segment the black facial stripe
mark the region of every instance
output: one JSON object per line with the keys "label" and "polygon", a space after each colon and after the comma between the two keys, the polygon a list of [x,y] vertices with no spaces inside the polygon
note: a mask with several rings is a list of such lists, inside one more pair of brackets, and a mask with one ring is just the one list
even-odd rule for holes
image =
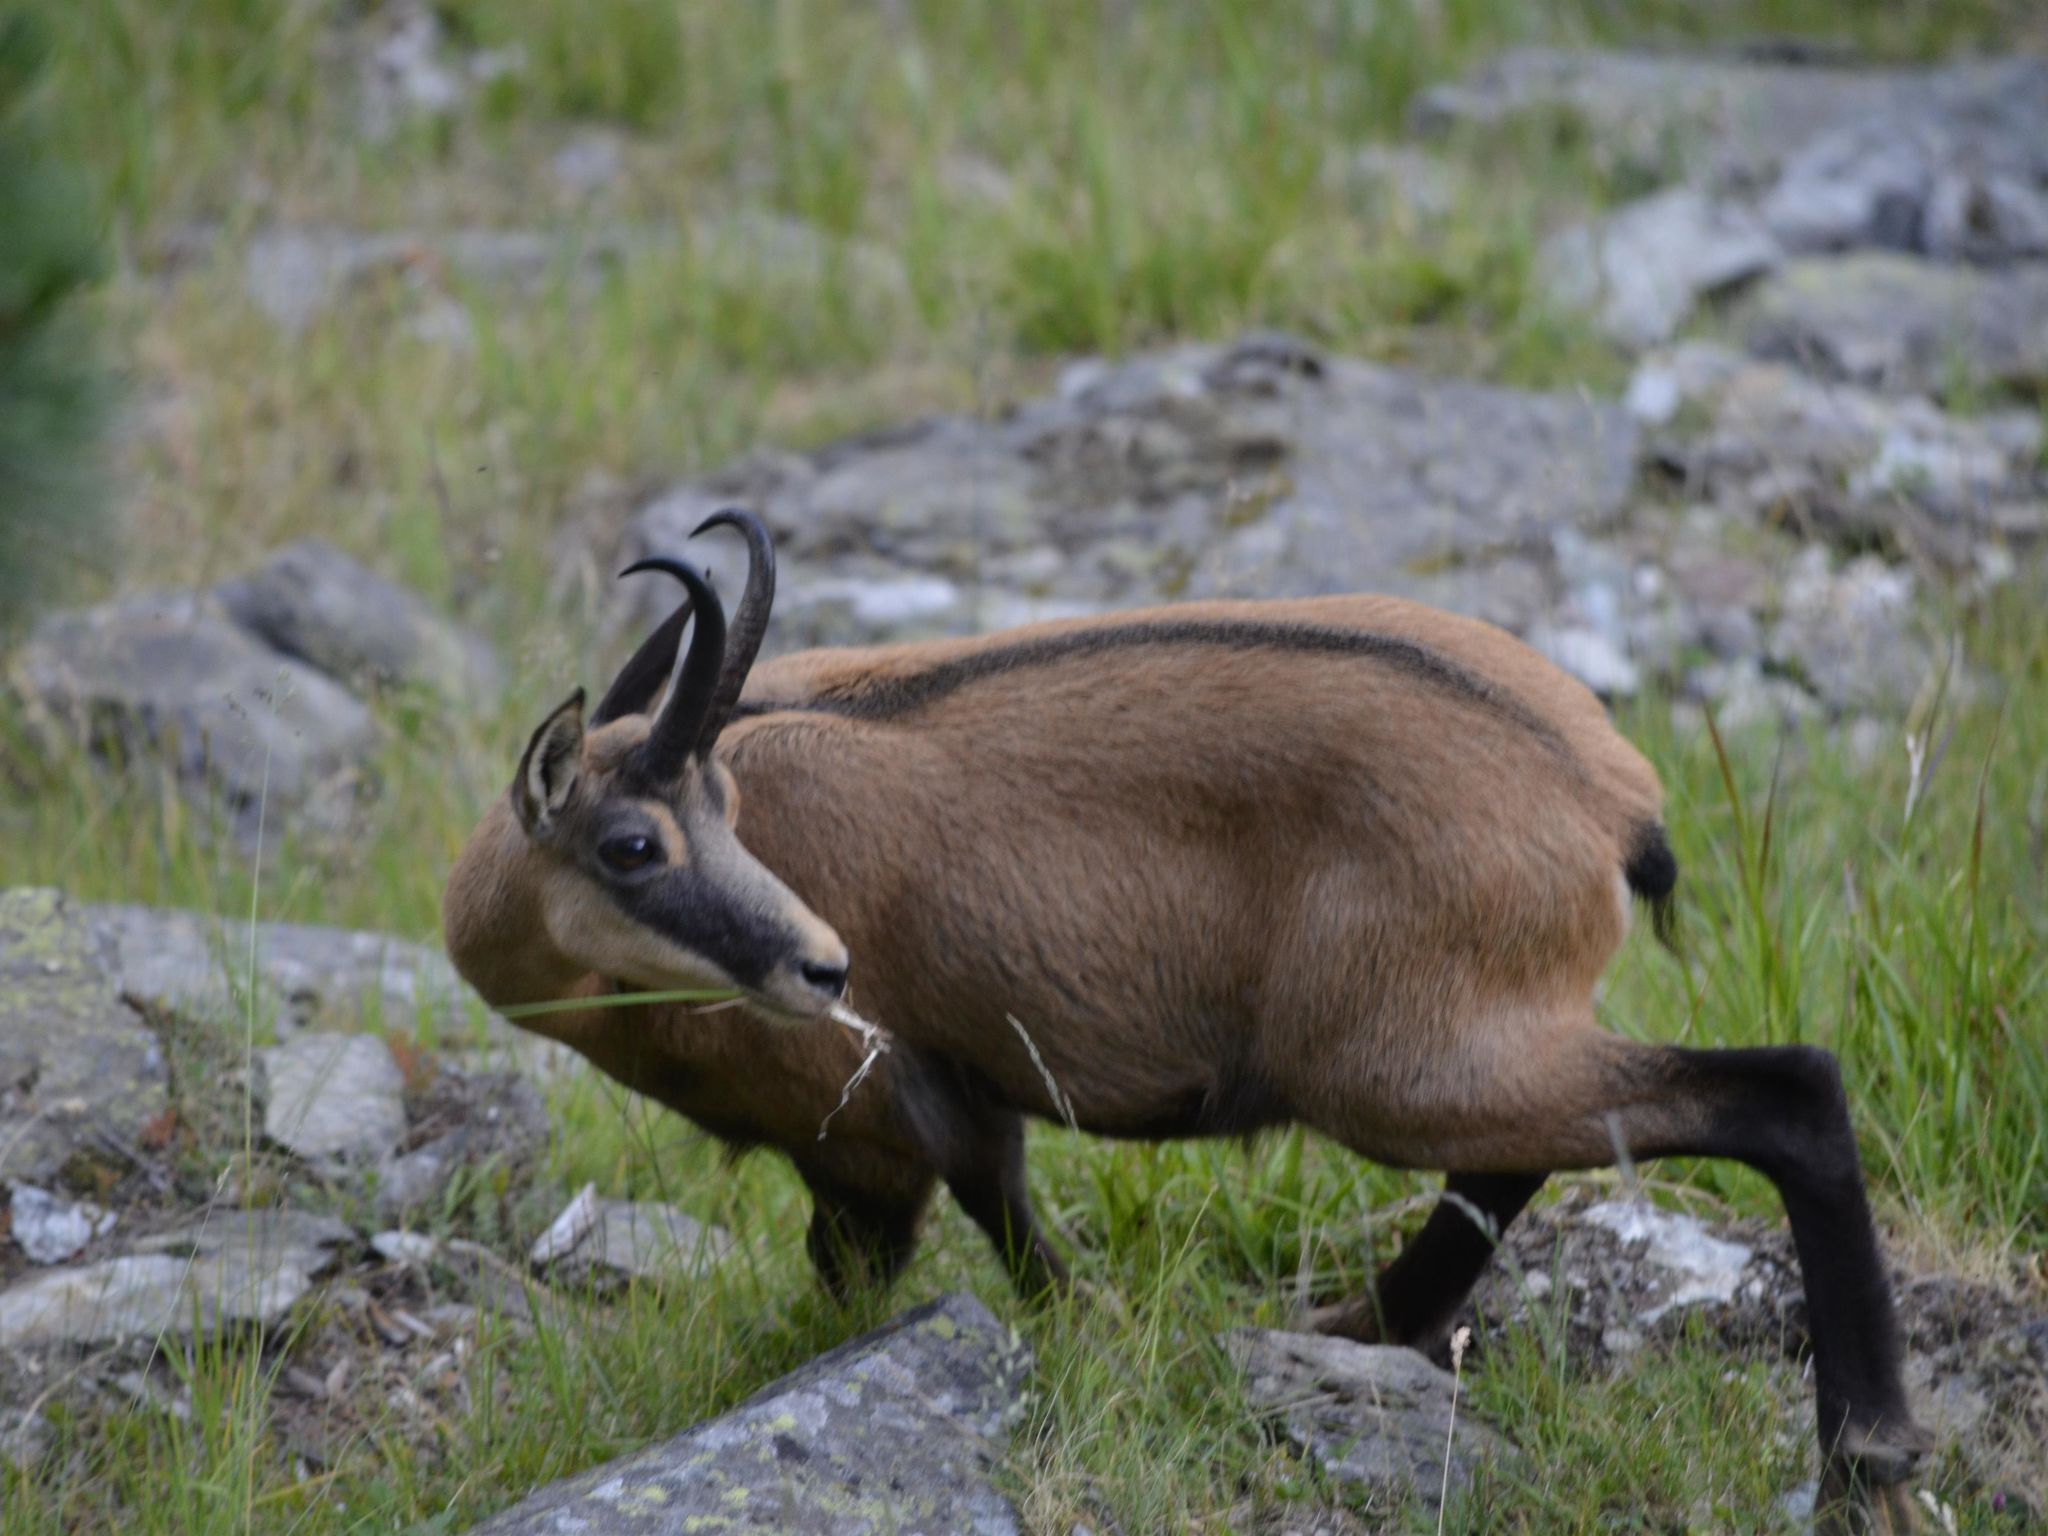
{"label": "black facial stripe", "polygon": [[692,954],[700,955],[721,967],[742,987],[757,988],[777,965],[790,957],[794,947],[788,930],[746,903],[734,900],[719,884],[690,869],[669,867],[657,878],[624,885],[606,884],[609,899],[633,922],[658,933]]}
{"label": "black facial stripe", "polygon": [[1437,650],[1400,636],[1314,625],[1225,620],[1192,620],[1151,624],[1110,625],[1041,637],[939,663],[921,673],[855,684],[799,701],[744,702],[736,713],[743,717],[787,710],[809,710],[865,720],[889,720],[922,709],[974,683],[1064,661],[1145,646],[1209,646],[1238,651],[1268,649],[1293,653],[1356,657],[1389,666],[1456,699],[1518,725],[1564,756],[1570,752],[1556,730],[1515,698]]}

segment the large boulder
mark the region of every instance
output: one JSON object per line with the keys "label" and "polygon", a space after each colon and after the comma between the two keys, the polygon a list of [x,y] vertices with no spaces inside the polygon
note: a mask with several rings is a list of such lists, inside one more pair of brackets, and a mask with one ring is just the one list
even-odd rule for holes
{"label": "large boulder", "polygon": [[488,642],[437,614],[420,596],[383,578],[323,540],[306,539],[276,551],[255,571],[217,584],[213,593],[229,616],[276,651],[314,667],[350,687],[420,684],[448,700],[487,705],[502,685],[502,671]]}
{"label": "large boulder", "polygon": [[498,1023],[438,950],[380,933],[292,923],[234,921],[195,911],[130,904],[98,904],[82,910],[108,953],[115,987],[121,994],[156,1008],[214,1020],[240,1018],[250,1007],[282,1037],[318,1025],[432,1032],[442,1044],[459,1043],[472,1034],[477,1020],[509,1037],[514,1031]]}
{"label": "large boulder", "polygon": [[106,957],[85,915],[54,889],[0,891],[0,1177],[11,1183],[39,1185],[61,1177],[79,1160],[125,1159],[167,1106],[167,1066],[158,1040],[110,985]]}
{"label": "large boulder", "polygon": [[814,1360],[736,1407],[651,1450],[600,1467],[540,1492],[475,1529],[491,1536],[652,1536],[698,1530],[784,1532],[796,1536],[1003,1536],[1024,1530],[1017,1510],[988,1478],[1017,1415],[1030,1355],[978,1299],[956,1293],[914,1309],[882,1328]]}
{"label": "large boulder", "polygon": [[235,832],[252,837],[265,808],[293,807],[324,820],[339,820],[352,788],[355,769],[377,742],[375,723],[362,702],[322,672],[269,649],[208,597],[161,591],[49,616],[38,623],[13,665],[13,682],[40,721],[119,761],[152,757],[167,764],[182,779],[214,789]]}
{"label": "large boulder", "polygon": [[[1584,398],[1454,382],[1326,355],[1289,337],[1255,336],[1229,346],[1185,346],[1120,364],[1077,364],[1053,397],[1029,402],[1001,421],[946,417],[834,445],[811,455],[760,457],[658,497],[630,524],[619,559],[680,549],[703,515],[737,499],[757,508],[776,535],[786,567],[772,640],[780,646],[954,633],[1181,596],[1299,596],[1363,589],[1405,593],[1524,628],[1555,598],[1552,543],[1559,530],[1601,530],[1620,517],[1634,476],[1637,430],[1620,408]],[[637,628],[666,613],[675,597],[655,582],[621,586],[621,626]],[[715,561],[732,553],[704,540]]]}
{"label": "large boulder", "polygon": [[1798,251],[1880,245],[1964,259],[1998,259],[2039,252],[2042,191],[2048,183],[2048,60],[2021,59],[1915,68],[1876,68],[1806,57],[1704,57],[1531,48],[1513,51],[1418,97],[1411,118],[1424,132],[1502,128],[1564,115],[1583,125],[1591,152],[1635,178],[1697,181],[1718,192],[1758,196],[1764,222],[1787,247]]}
{"label": "large boulder", "polygon": [[1775,168],[1787,151],[1834,127],[1920,99],[1928,87],[1917,71],[1837,67],[1804,59],[1719,57],[1525,48],[1499,55],[1464,76],[1421,92],[1410,109],[1411,125],[1427,134],[1519,127],[1539,118],[1570,118],[1583,128],[1590,151],[1628,173],[1663,179],[1696,174],[1723,185],[1755,184]]}

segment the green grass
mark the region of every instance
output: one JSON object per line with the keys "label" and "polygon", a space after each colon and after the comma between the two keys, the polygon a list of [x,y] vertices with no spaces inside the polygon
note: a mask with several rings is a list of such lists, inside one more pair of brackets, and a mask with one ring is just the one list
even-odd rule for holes
{"label": "green grass", "polygon": [[[505,704],[449,710],[393,701],[362,828],[338,847],[278,826],[259,877],[178,794],[31,745],[17,711],[0,705],[0,852],[5,881],[205,910],[435,935],[445,870],[546,702],[603,671],[555,553],[565,522],[620,517],[633,488],[710,467],[761,442],[801,445],[934,409],[989,410],[1042,387],[1063,355],[1280,324],[1358,354],[1526,384],[1611,390],[1623,362],[1532,293],[1531,253],[1558,209],[1623,195],[1579,149],[1546,141],[1469,167],[1470,187],[1440,220],[1385,206],[1344,176],[1352,149],[1395,132],[1413,91],[1510,42],[1717,39],[1760,30],[1837,36],[1900,58],[2040,34],[2021,0],[1869,6],[1790,0],[1256,6],[1248,2],[853,5],[448,0],[441,15],[463,41],[525,47],[530,66],[452,122],[368,144],[346,131],[346,77],[320,51],[329,8],[238,0],[49,0],[38,9],[60,48],[40,103],[102,200],[114,270],[98,307],[141,425],[120,439],[126,510],[111,589],[216,579],[285,539],[319,531],[492,634],[516,675]],[[1241,1323],[1287,1324],[1299,1290],[1358,1285],[1418,1220],[1432,1181],[1375,1169],[1300,1132],[1238,1145],[1131,1146],[1034,1131],[1033,1190],[1104,1302],[1018,1310],[977,1232],[944,1203],[899,1293],[838,1312],[817,1297],[802,1256],[803,1193],[773,1158],[728,1165],[702,1135],[585,1077],[552,1088],[558,1139],[531,1203],[471,1190],[442,1218],[517,1252],[552,1196],[594,1179],[607,1194],[669,1198],[739,1234],[743,1257],[700,1285],[589,1307],[533,1338],[487,1321],[467,1402],[370,1403],[313,1466],[265,1406],[286,1363],[326,1359],[324,1313],[278,1349],[226,1341],[179,1361],[194,1411],[82,1411],[57,1392],[58,1450],[32,1479],[0,1469],[0,1533],[457,1530],[533,1486],[683,1428],[910,1300],[964,1285],[1016,1322],[1039,1354],[1031,1416],[1001,1474],[1038,1529],[1232,1530],[1287,1502],[1339,1497],[1250,1425],[1213,1335]],[[1622,717],[1668,782],[1690,963],[1632,940],[1601,1002],[1616,1029],[1705,1045],[1813,1039],[1841,1053],[1878,1207],[1898,1244],[1985,1272],[2039,1259],[2048,1242],[2048,619],[2018,591],[1954,618],[1981,687],[1899,726],[1868,761],[1827,730],[1713,738],[1647,699]],[[1468,1372],[1469,1406],[1524,1444],[1532,1471],[1489,1475],[1447,1530],[1761,1530],[1810,1461],[1803,1386],[1696,1340],[1596,1381],[1538,1328]],[[596,284],[516,294],[430,275],[366,284],[294,339],[275,330],[242,291],[242,242],[264,223],[730,230],[736,215],[800,220],[821,258],[778,267],[731,239],[657,241]],[[626,178],[583,201],[535,170],[569,131],[595,120],[626,132]],[[1705,1164],[1668,1171],[1739,1214],[1776,1212],[1751,1175]],[[411,334],[420,282],[467,316],[474,346],[453,349]],[[219,226],[219,243],[167,274],[155,257],[192,226]],[[221,1058],[186,1040],[193,1083],[240,1059],[239,1025]],[[1908,725],[1935,759],[1908,812]],[[1390,1512],[1391,1530],[1435,1528],[1412,1510]],[[1965,1498],[1964,1530],[2001,1528]]]}

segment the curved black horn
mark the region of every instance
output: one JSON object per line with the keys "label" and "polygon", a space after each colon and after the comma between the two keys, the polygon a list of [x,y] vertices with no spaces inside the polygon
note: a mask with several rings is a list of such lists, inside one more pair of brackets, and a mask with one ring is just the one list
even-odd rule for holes
{"label": "curved black horn", "polygon": [[684,630],[694,608],[687,598],[648,638],[621,669],[591,717],[590,724],[594,728],[629,715],[649,711],[674,668]]}
{"label": "curved black horn", "polygon": [[704,575],[683,562],[651,557],[626,568],[622,576],[649,570],[661,571],[681,581],[689,593],[695,617],[694,632],[678,680],[639,753],[640,763],[649,776],[663,782],[678,775],[688,755],[710,744],[703,734],[725,654],[726,624],[722,605]]}
{"label": "curved black horn", "polygon": [[775,557],[771,537],[758,516],[747,508],[729,507],[711,514],[691,533],[694,538],[719,525],[737,528],[747,541],[749,564],[744,590],[732,621],[725,658],[706,729],[708,741],[716,741],[737,702],[763,640],[775,594],[776,576]]}

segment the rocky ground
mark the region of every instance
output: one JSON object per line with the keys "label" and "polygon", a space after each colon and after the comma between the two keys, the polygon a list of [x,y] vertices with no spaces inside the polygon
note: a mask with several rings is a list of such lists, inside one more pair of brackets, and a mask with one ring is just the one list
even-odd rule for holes
{"label": "rocky ground", "polygon": [[[2048,62],[1881,69],[1808,57],[1679,58],[1522,51],[1422,97],[1411,142],[1360,167],[1421,216],[1459,194],[1462,154],[1569,115],[1642,195],[1555,234],[1540,267],[1555,304],[1585,308],[1634,362],[1619,398],[1505,388],[1368,362],[1283,333],[1070,362],[1049,393],[998,412],[921,419],[805,452],[762,450],[708,475],[594,509],[560,536],[561,586],[620,638],[647,625],[665,597],[608,580],[630,558],[677,551],[706,512],[739,500],[777,533],[783,574],[772,647],[952,633],[1190,597],[1390,590],[1503,623],[1611,699],[1650,689],[1730,722],[1823,717],[1880,740],[1952,664],[1942,617],[2026,569],[2048,532],[2041,394],[2048,389]],[[375,935],[72,902],[47,889],[0,894],[0,1171],[11,1191],[0,1250],[0,1453],[33,1467],[51,1416],[143,1403],[190,1415],[179,1356],[224,1333],[263,1339],[279,1438],[311,1473],[375,1412],[430,1440],[446,1407],[495,1389],[473,1366],[489,1330],[567,1328],[618,1284],[675,1285],[731,1258],[734,1240],[669,1205],[607,1201],[536,1179],[550,1125],[538,1082],[580,1069],[491,1019],[433,953]],[[495,695],[506,669],[483,641],[329,545],[309,540],[209,588],[146,592],[42,619],[7,670],[35,728],[117,762],[161,762],[248,847],[267,816],[344,833],[371,783],[381,708]],[[1023,1529],[995,1467],[1032,1391],[1030,1354],[978,1301],[951,1294],[843,1347],[669,1442],[536,1495],[483,1530],[642,1530],[651,1514],[738,1530]],[[1520,1223],[1474,1305],[1472,1373],[1507,1336],[1561,1337],[1576,1370],[1599,1374],[1692,1328],[1796,1378],[1805,1325],[1785,1235],[1577,1193]],[[1515,1446],[1467,1412],[1451,1435],[1452,1378],[1412,1354],[1248,1329],[1218,1341],[1243,1370],[1249,1415],[1329,1480],[1430,1503]],[[2048,1510],[2048,1277],[1899,1271],[1915,1394],[1965,1479],[2020,1516]],[[579,283],[671,230],[357,232],[279,223],[246,243],[246,294],[285,333],[300,331],[358,284],[390,283],[417,334],[452,349],[475,345],[449,286]],[[517,61],[453,49],[426,10],[391,7],[362,67],[367,131],[448,109]],[[804,226],[752,219],[699,232],[764,264],[824,260]],[[566,185],[618,175],[619,145],[599,135],[564,147],[551,172]],[[886,250],[861,253],[867,282],[903,281]],[[1350,1530],[1334,1511],[1261,1529]],[[703,551],[733,590],[736,550]]]}
{"label": "rocky ground", "polygon": [[[282,927],[257,931],[253,973],[204,943],[202,923],[183,914],[79,906],[48,890],[1,895],[0,1133],[12,1195],[0,1255],[0,1403],[7,1455],[32,1467],[48,1442],[47,1415],[139,1402],[190,1414],[178,1359],[212,1335],[255,1331],[274,1357],[269,1411],[282,1445],[309,1470],[326,1465],[326,1445],[392,1413],[431,1441],[438,1415],[469,1407],[478,1339],[493,1329],[565,1328],[619,1284],[680,1285],[733,1254],[731,1238],[667,1205],[561,1197],[533,1181],[550,1127],[534,1077],[577,1068],[520,1044],[478,1010],[437,1048],[331,1027],[400,999],[429,1016],[464,1003],[438,956],[374,936]],[[1029,1395],[1029,1352],[971,1296],[948,1296],[838,1350],[673,1441],[539,1494],[481,1529],[627,1531],[648,1511],[732,1519],[731,1529],[850,1531],[898,1520],[931,1531],[1023,1529],[1016,1508],[988,1475]],[[1591,1374],[1703,1328],[1738,1361],[1771,1361],[1795,1385],[1806,1335],[1797,1269],[1780,1226],[1712,1224],[1639,1201],[1577,1191],[1522,1220],[1466,1315],[1475,1338],[1462,1368],[1480,1371],[1499,1340],[1538,1333]],[[1219,1341],[1244,1373],[1247,1413],[1315,1464],[1332,1486],[1430,1506],[1469,1483],[1475,1462],[1519,1454],[1468,1407],[1453,1431],[1453,1378],[1418,1354],[1247,1328]],[[2001,1284],[1898,1271],[1916,1407],[1973,1479],[2017,1512],[2045,1507],[2039,1447],[2048,1441],[2048,1308],[2023,1274]],[[230,994],[283,1005],[281,1042],[238,1055],[217,1029]],[[248,1092],[247,1128],[220,1092],[223,1082]]]}

